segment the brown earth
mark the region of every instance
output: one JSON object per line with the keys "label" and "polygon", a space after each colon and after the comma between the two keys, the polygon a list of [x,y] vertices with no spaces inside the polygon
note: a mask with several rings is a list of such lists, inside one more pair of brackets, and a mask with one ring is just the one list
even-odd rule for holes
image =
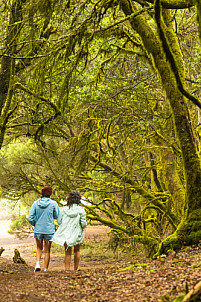
{"label": "brown earth", "polygon": [[[35,251],[36,249],[35,240],[32,235],[32,238],[17,239],[7,233],[7,235],[4,234],[0,239],[0,247],[2,246],[5,250],[2,255],[5,258],[12,261],[13,260],[14,250],[17,249],[19,250],[22,257],[27,262],[29,266],[35,266]],[[85,230],[85,241],[89,240],[93,242],[96,242],[96,240],[104,237],[107,236],[108,228],[103,226],[97,225],[99,226],[93,225],[94,226],[89,225]],[[49,270],[62,269],[64,265],[63,264],[64,258],[63,254],[60,255],[52,253],[51,256],[51,264]],[[87,267],[86,266],[83,262],[83,267]],[[55,246],[57,245],[52,244]]]}
{"label": "brown earth", "polygon": [[[130,260],[126,257],[115,255],[109,257],[104,250],[96,256],[91,250],[91,255],[82,255],[80,270],[67,272],[63,270],[63,255],[52,252],[50,267],[48,273],[34,273],[33,270],[35,263],[35,256],[33,252],[35,245],[33,239],[26,239],[31,242],[4,245],[5,251],[0,259],[0,301],[4,302],[25,301],[31,301],[35,302],[40,301],[83,301],[96,302],[107,301],[162,302],[170,302],[179,294],[183,293],[188,289],[192,289],[195,284],[201,280],[201,269],[200,265],[201,249],[200,247],[189,248],[178,253],[173,253],[166,258],[162,257],[156,260],[147,259],[144,257],[136,255]],[[96,226],[88,226],[86,232],[86,242],[89,238],[95,245],[99,238],[106,238],[107,234],[107,228]],[[16,264],[12,263],[13,251],[14,248],[18,248],[22,256],[29,265]]]}

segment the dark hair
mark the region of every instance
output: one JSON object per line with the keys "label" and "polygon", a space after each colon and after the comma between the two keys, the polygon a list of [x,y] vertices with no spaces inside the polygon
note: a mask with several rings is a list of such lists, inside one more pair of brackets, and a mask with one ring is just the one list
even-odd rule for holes
{"label": "dark hair", "polygon": [[50,197],[52,193],[52,188],[49,186],[44,186],[42,189],[42,197]]}
{"label": "dark hair", "polygon": [[67,200],[67,205],[78,204],[82,203],[81,202],[81,196],[79,191],[74,190],[70,192],[68,197]]}

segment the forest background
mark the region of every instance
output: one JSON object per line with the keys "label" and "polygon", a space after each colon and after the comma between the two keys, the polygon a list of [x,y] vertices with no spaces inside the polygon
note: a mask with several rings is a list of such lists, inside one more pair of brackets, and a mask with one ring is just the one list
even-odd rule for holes
{"label": "forest background", "polygon": [[[200,156],[200,118],[201,52],[200,48],[201,26],[201,5],[199,0],[123,0],[115,1],[103,0],[95,1],[15,0],[11,1],[0,0],[1,45],[0,50],[1,61],[0,78],[0,181],[3,197],[7,199],[12,207],[21,204],[29,209],[33,201],[40,196],[41,186],[52,185],[54,193],[53,198],[60,203],[71,189],[79,189],[92,206],[85,205],[89,221],[98,221],[111,228],[112,244],[115,249],[120,245],[130,248],[137,244],[145,246],[149,256],[156,256],[187,245],[199,244],[201,237],[201,179]],[[14,229],[24,226],[23,232],[30,232],[25,215],[15,218]]]}

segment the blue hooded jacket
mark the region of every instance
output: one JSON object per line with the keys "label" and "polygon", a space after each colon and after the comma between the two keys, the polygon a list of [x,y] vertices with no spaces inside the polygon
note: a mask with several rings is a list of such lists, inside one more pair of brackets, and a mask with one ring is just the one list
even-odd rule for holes
{"label": "blue hooded jacket", "polygon": [[45,234],[54,234],[55,232],[55,228],[54,219],[57,219],[59,215],[59,208],[57,202],[48,197],[42,197],[33,203],[29,213],[28,219],[30,223],[30,224],[34,226],[34,233]]}

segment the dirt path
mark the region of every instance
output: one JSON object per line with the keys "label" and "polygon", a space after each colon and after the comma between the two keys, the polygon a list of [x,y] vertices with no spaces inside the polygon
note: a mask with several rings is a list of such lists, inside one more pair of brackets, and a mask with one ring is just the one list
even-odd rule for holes
{"label": "dirt path", "polygon": [[[5,250],[0,260],[0,301],[5,302],[63,302],[67,301],[98,302],[172,302],[177,295],[184,294],[187,288],[192,289],[200,279],[201,271],[200,259],[201,257],[201,245],[173,255],[167,258],[160,258],[157,260],[135,257],[131,261],[125,258],[116,257],[109,257],[103,251],[96,257],[93,253],[96,243],[103,236],[107,236],[108,228],[97,226],[87,226],[85,239],[90,239],[94,244],[91,250],[91,256],[81,257],[81,265],[79,271],[64,271],[63,260],[63,254],[51,253],[51,261],[48,273],[34,273],[33,270],[35,263],[35,242],[33,238],[21,240],[15,238],[7,233],[8,223],[2,220],[0,231],[0,246],[4,246]],[[28,266],[20,264],[14,264],[12,260],[15,248],[19,249],[21,256],[27,261]]]}
{"label": "dirt path", "polygon": [[[1,227],[0,228],[0,247],[3,247],[5,250],[2,255],[5,258],[11,261],[13,260],[14,250],[17,249],[19,250],[21,255],[28,265],[33,266],[35,265],[35,251],[36,249],[35,240],[33,237],[29,238],[25,238],[21,240],[16,238],[8,233],[10,222],[9,220],[0,220]],[[103,236],[107,236],[108,228],[101,226],[94,226],[88,225],[85,231],[85,239],[97,240],[97,238],[101,238]],[[52,252],[51,257],[51,261],[50,270],[58,270],[63,269],[63,255],[53,254]],[[83,268],[89,268],[90,265],[83,264]],[[42,258],[43,261],[43,255]]]}
{"label": "dirt path", "polygon": [[0,301],[5,302],[58,302],[72,301],[91,302],[160,302],[172,302],[177,295],[184,294],[187,288],[192,289],[200,279],[201,270],[200,266],[196,266],[200,261],[201,249],[191,249],[187,252],[178,253],[174,258],[155,260],[147,259],[146,266],[140,265],[127,268],[132,265],[127,262],[118,260],[117,258],[115,262],[103,267],[94,267],[83,269],[77,271],[51,270],[47,273],[42,272],[34,274],[32,268],[27,266],[7,263],[0,257],[0,265],[1,269],[0,280]]}

